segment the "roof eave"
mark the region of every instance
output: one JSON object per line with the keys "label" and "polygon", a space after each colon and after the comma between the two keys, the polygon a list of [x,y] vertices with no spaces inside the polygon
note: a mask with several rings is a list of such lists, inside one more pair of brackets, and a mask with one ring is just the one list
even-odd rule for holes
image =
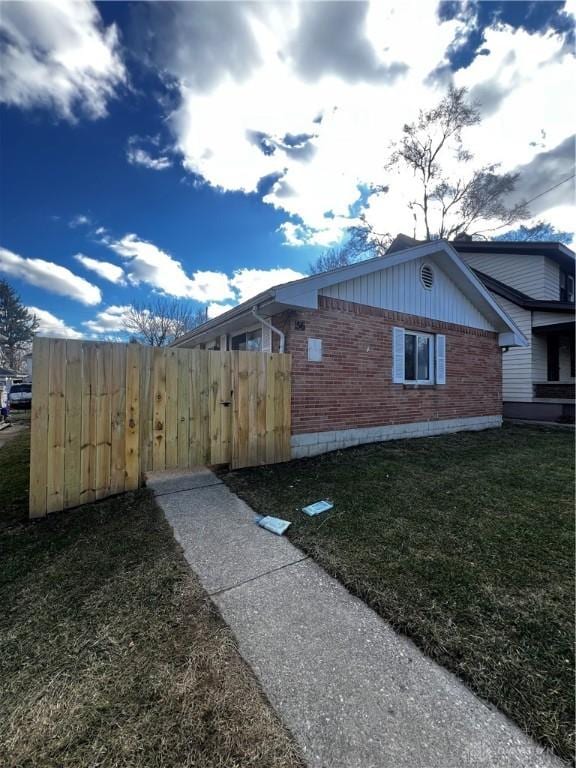
{"label": "roof eave", "polygon": [[222,314],[204,323],[178,338],[169,345],[171,347],[179,347],[192,340],[200,342],[200,337],[227,323],[232,322],[236,320],[243,315],[251,313],[253,307],[261,307],[272,302],[275,297],[275,289],[270,289],[242,303]]}

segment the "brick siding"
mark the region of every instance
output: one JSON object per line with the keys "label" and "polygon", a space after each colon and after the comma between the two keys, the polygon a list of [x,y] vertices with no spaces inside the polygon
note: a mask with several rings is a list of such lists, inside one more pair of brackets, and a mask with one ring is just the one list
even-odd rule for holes
{"label": "brick siding", "polygon": [[[502,415],[501,353],[495,333],[319,296],[319,309],[291,311],[274,316],[274,325],[286,333],[286,351],[292,353],[292,434],[490,415]],[[395,326],[432,333],[446,334],[446,385],[413,387],[392,383],[392,330]],[[309,337],[322,339],[323,362],[316,363],[307,361],[307,341]],[[303,322],[306,329],[297,329]]]}

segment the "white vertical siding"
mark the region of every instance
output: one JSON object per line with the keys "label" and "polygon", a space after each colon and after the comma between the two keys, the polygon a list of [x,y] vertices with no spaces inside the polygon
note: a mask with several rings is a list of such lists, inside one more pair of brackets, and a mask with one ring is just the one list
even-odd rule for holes
{"label": "white vertical siding", "polygon": [[510,347],[507,352],[503,352],[502,366],[503,378],[503,401],[531,402],[533,393],[532,354],[531,311],[520,308],[515,304],[499,296],[492,294],[495,299],[516,324],[526,337],[529,343],[529,347]]}
{"label": "white vertical siding", "polygon": [[545,258],[544,261],[544,279],[541,298],[545,299],[558,301],[560,297],[560,293],[559,274],[560,270],[559,265],[549,259]]}
{"label": "white vertical siding", "polygon": [[480,271],[533,298],[542,299],[558,298],[558,283],[554,297],[550,295],[552,280],[552,271],[547,268],[546,264],[549,260],[542,256],[527,254],[518,255],[510,254],[477,254],[461,253],[460,258],[471,267]]}
{"label": "white vertical siding", "polygon": [[384,269],[374,273],[329,286],[319,291],[323,295],[356,303],[382,308],[486,330],[493,330],[493,327],[480,311],[462,293],[448,276],[435,264],[431,264],[434,275],[432,290],[425,289],[420,280],[420,269],[423,263],[427,263],[425,259],[414,259],[408,262]]}

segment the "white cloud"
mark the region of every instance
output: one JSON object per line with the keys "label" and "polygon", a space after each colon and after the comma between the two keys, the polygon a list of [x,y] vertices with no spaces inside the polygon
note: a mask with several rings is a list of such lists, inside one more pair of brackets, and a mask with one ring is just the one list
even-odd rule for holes
{"label": "white cloud", "polygon": [[26,258],[0,247],[0,271],[48,291],[68,297],[87,305],[95,305],[101,302],[101,292],[99,288],[86,280],[78,276],[65,267],[55,263],[36,258]]}
{"label": "white cloud", "polygon": [[83,322],[83,325],[95,334],[108,334],[118,332],[124,330],[123,320],[131,306],[112,305],[97,313],[93,320]]}
{"label": "white cloud", "polygon": [[[208,312],[214,316],[234,306],[236,302],[242,302],[275,285],[304,277],[305,275],[290,268],[277,267],[270,269],[241,268],[234,271],[231,277],[225,273],[206,270],[195,270],[189,276],[180,262],[154,244],[141,239],[136,234],[128,234],[117,240],[105,234],[100,241],[125,260],[124,273],[127,282],[133,285],[147,284],[161,293],[178,298],[189,299],[202,304],[208,304]],[[80,254],[75,257],[85,265],[87,258]],[[96,262],[100,267],[103,262]]]}
{"label": "white cloud", "polygon": [[229,284],[238,292],[239,298],[239,302],[241,303],[274,286],[284,283],[303,278],[305,275],[289,268],[275,268],[268,270],[246,268],[242,268],[235,271]]}
{"label": "white cloud", "polygon": [[69,227],[73,229],[82,226],[87,226],[91,224],[91,219],[87,216],[82,214],[78,214],[71,219],[69,223]]}
{"label": "white cloud", "polygon": [[152,243],[140,239],[134,234],[129,234],[118,240],[107,239],[105,244],[127,261],[125,269],[129,283],[136,285],[145,282],[165,294],[177,297],[193,299],[201,303],[213,301],[219,302],[234,298],[234,294],[230,287],[227,275],[221,272],[199,270],[192,273],[191,277],[187,275],[181,263]]}
{"label": "white cloud", "polygon": [[208,319],[212,319],[217,317],[221,315],[234,307],[234,305],[230,304],[220,304],[213,302],[207,305],[207,315]]}
{"label": "white cloud", "polygon": [[[567,98],[575,76],[574,59],[560,36],[544,32],[532,34],[501,24],[485,31],[485,51],[464,68],[451,75],[447,52],[455,40],[465,38],[476,25],[476,9],[470,4],[470,14],[439,24],[436,4],[415,0],[395,3],[325,3],[236,5],[228,16],[225,9],[182,4],[176,7],[172,29],[158,40],[162,65],[180,81],[181,105],[171,116],[171,125],[186,168],[221,190],[257,193],[264,176],[276,181],[263,200],[291,217],[280,226],[288,244],[333,245],[351,223],[363,187],[390,182],[390,193],[383,198],[370,198],[367,211],[379,231],[412,231],[413,219],[406,205],[412,194],[410,178],[384,172],[391,142],[401,137],[403,124],[416,118],[419,108],[427,108],[438,102],[450,81],[469,87],[484,103],[485,120],[480,128],[468,131],[465,139],[476,154],[478,164],[501,161],[505,170],[528,163],[541,148],[532,144],[544,128],[548,149],[560,144],[574,129],[574,100]],[[305,137],[298,146],[285,140],[288,133]],[[407,71],[394,65],[407,63]],[[239,43],[231,50],[229,40]]]}
{"label": "white cloud", "polygon": [[108,262],[97,260],[79,253],[74,256],[77,261],[82,264],[85,268],[94,272],[104,279],[110,282],[121,285],[126,285],[124,270],[119,266]]}
{"label": "white cloud", "polygon": [[127,159],[130,164],[143,166],[149,169],[156,170],[164,170],[172,166],[172,160],[166,155],[161,155],[154,157],[145,149],[134,147],[132,146],[127,148]]}
{"label": "white cloud", "polygon": [[119,54],[118,32],[114,24],[105,28],[95,5],[89,0],[44,0],[37,3],[18,2],[2,4],[0,19],[0,33],[2,37],[2,73],[0,77],[0,101],[21,108],[43,107],[52,109],[62,118],[74,122],[80,112],[93,120],[107,115],[107,102],[115,96],[118,86],[126,81],[126,73]]}
{"label": "white cloud", "polygon": [[42,336],[59,337],[73,339],[79,339],[84,336],[74,329],[66,325],[64,321],[46,310],[31,306],[28,306],[28,311],[35,315],[39,322],[39,327],[37,331],[38,335]]}

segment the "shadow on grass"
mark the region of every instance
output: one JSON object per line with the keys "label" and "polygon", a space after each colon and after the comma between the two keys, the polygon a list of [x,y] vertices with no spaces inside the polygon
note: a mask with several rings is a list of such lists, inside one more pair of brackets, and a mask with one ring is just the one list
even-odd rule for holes
{"label": "shadow on grass", "polygon": [[[568,431],[515,426],[498,430],[374,444],[289,463],[223,474],[224,481],[257,511],[293,521],[287,536],[400,631],[411,637],[431,657],[460,676],[471,688],[500,708],[536,739],[568,760],[574,756],[574,504],[573,434]],[[315,519],[300,513],[302,507],[323,497],[335,502],[334,510]]]}
{"label": "shadow on grass", "polygon": [[0,752],[6,768],[76,768],[80,766],[196,766],[203,768],[230,766],[293,768],[303,765],[291,738],[265,700],[250,670],[239,656],[234,639],[189,569],[166,521],[149,491],[140,490],[33,523],[26,522],[27,482],[27,435],[0,450],[0,476],[3,480],[5,528],[0,532],[2,555],[0,577],[0,678],[3,690],[0,700]]}

